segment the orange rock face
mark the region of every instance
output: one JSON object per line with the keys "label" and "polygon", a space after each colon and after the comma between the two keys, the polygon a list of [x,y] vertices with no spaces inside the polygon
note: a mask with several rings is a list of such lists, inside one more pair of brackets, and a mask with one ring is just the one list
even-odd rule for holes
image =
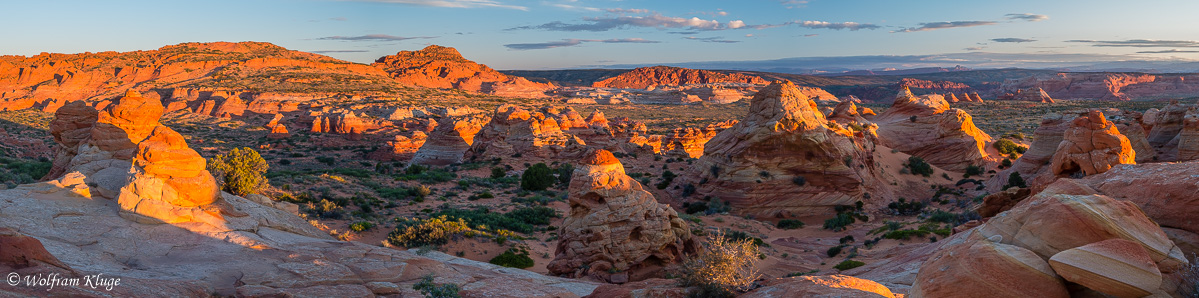
{"label": "orange rock face", "polygon": [[896,296],[890,289],[874,281],[843,275],[827,275],[823,276],[804,276],[770,279],[763,282],[764,286],[739,297],[746,298],[791,297],[868,297],[891,298]]}
{"label": "orange rock face", "polygon": [[396,135],[393,140],[389,141],[382,147],[378,150],[368,155],[368,158],[383,161],[408,160],[414,157],[427,140],[427,135],[419,131],[415,131],[409,136]]}
{"label": "orange rock face", "polygon": [[1169,285],[1160,282],[1162,273],[1173,272],[1188,263],[1178,246],[1171,241],[1162,229],[1133,203],[1102,195],[1078,180],[1062,179],[1011,209],[992,218],[975,228],[945,240],[938,253],[923,264],[909,295],[913,297],[955,297],[977,293],[1000,296],[1064,297],[1070,295],[1061,278],[1110,294],[1123,295],[1120,291],[1135,288],[1143,290],[1142,294],[1163,294],[1170,291]]}
{"label": "orange rock face", "polygon": [[486,66],[466,59],[454,48],[432,45],[418,51],[401,51],[394,55],[381,57],[372,65],[385,71],[402,84],[434,88],[455,89],[492,94],[502,96],[527,97],[545,97],[544,92],[555,87],[550,84],[536,83],[520,77],[505,75]]}
{"label": "orange rock face", "polygon": [[1121,134],[1112,122],[1106,120],[1103,113],[1099,111],[1091,111],[1087,116],[1074,119],[1063,135],[1063,141],[1059,145],[1052,159],[1051,169],[1053,174],[1060,176],[1081,173],[1085,175],[1092,175],[1105,172],[1113,166],[1119,164],[1135,164],[1135,154],[1129,140]]}
{"label": "orange rock face", "polygon": [[670,206],[658,203],[650,192],[645,190],[641,184],[625,174],[623,165],[607,150],[598,150],[589,154],[575,171],[571,180],[569,204],[571,209],[560,230],[562,234],[555,250],[555,259],[547,266],[551,274],[574,277],[595,276],[610,282],[623,282],[641,280],[660,272],[668,264],[680,261],[684,253],[694,250],[694,244],[687,225]]}
{"label": "orange rock face", "polygon": [[[287,75],[279,75],[279,69],[301,69],[305,71],[348,76],[355,80],[375,80],[379,83],[390,83],[387,74],[371,66],[349,63],[320,55],[288,50],[268,43],[250,42],[233,43],[215,42],[211,43],[186,43],[168,46],[150,51],[86,53],[80,54],[45,54],[29,57],[8,56],[0,66],[0,110],[14,110],[40,106],[48,112],[68,102],[82,100],[94,101],[118,96],[126,90],[150,84],[172,88],[184,85],[204,85],[215,81],[228,79],[229,75],[244,76],[269,73],[276,83],[285,88],[292,85]],[[237,102],[230,102],[224,110],[237,110]],[[226,77],[216,77],[219,72]]]}
{"label": "orange rock face", "polygon": [[915,96],[905,87],[900,91],[890,109],[879,116],[868,118],[879,125],[878,133],[881,144],[909,154],[923,158],[926,162],[951,171],[963,171],[970,165],[981,166],[995,161],[995,157],[989,156],[986,151],[986,145],[992,141],[991,137],[974,125],[971,116],[963,110],[949,108],[949,104],[939,95]]}
{"label": "orange rock face", "polygon": [[758,77],[734,73],[728,74],[704,70],[700,70],[663,66],[637,68],[626,73],[594,83],[592,87],[607,88],[626,88],[645,89],[651,86],[675,86],[699,84],[728,83],[742,83],[764,85],[770,83]]}
{"label": "orange rock face", "polygon": [[[59,184],[66,185],[67,180],[84,183],[99,191],[99,195],[115,200],[121,209],[120,215],[142,223],[162,223],[199,222],[215,226],[223,224],[222,214],[245,215],[216,205],[220,202],[216,182],[206,168],[205,159],[188,147],[182,135],[158,123],[164,108],[157,98],[147,98],[136,92],[128,91],[125,96],[113,101],[98,112],[79,102],[68,103],[56,115],[61,117],[53,121],[53,132],[60,145],[55,167],[48,178],[55,178],[62,173],[67,173]],[[84,128],[91,119],[90,130]]]}
{"label": "orange rock face", "polygon": [[750,113],[738,123],[718,134],[705,145],[703,157],[693,164],[684,180],[696,186],[698,195],[719,198],[732,206],[735,213],[765,216],[813,214],[826,211],[828,207],[841,204],[850,205],[862,199],[867,191],[878,197],[885,197],[886,190],[877,179],[878,175],[872,154],[874,145],[869,136],[858,136],[847,130],[830,127],[823,114],[817,111],[815,103],[800,93],[794,84],[787,82],[775,82],[761,91],[751,99]]}
{"label": "orange rock face", "polygon": [[484,125],[490,122],[491,118],[485,117],[463,116],[465,117],[447,117],[442,119],[413,156],[411,163],[425,165],[446,165],[463,161],[464,153],[471,148],[475,142],[475,138]]}
{"label": "orange rock face", "polygon": [[581,154],[586,143],[580,139],[562,130],[557,121],[539,112],[531,112],[512,105],[499,106],[490,122],[476,135],[476,141],[466,153],[465,157],[469,159],[490,158],[495,157],[506,158],[518,153],[525,155],[532,155],[544,158],[555,157],[564,152],[571,154]]}

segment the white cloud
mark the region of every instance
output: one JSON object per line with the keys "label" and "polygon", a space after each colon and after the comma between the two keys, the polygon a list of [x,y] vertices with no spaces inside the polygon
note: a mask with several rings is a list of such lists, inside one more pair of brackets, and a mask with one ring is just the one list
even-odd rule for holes
{"label": "white cloud", "polygon": [[741,28],[746,26],[746,25],[743,21],[739,20],[733,20],[735,21],[730,21],[727,26],[728,28],[732,29],[736,29]]}

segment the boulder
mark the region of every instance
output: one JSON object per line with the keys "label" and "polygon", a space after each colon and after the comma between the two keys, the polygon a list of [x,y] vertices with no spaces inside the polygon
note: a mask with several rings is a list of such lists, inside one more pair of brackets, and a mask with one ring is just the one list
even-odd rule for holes
{"label": "boulder", "polygon": [[548,266],[549,272],[554,275],[574,277],[593,276],[611,282],[635,281],[658,275],[666,265],[681,261],[685,252],[693,252],[694,244],[687,225],[670,206],[658,203],[650,192],[646,191],[640,183],[625,174],[623,165],[607,150],[597,150],[590,153],[573,174],[569,191],[570,212],[561,226],[559,240],[555,250],[555,257]]}
{"label": "boulder", "polygon": [[916,281],[906,297],[918,298],[927,297],[976,297],[981,294],[990,297],[1071,297],[1065,284],[1044,259],[1031,251],[1018,246],[999,243],[978,239],[966,243],[945,248],[928,259],[920,268]]}
{"label": "boulder", "polygon": [[1049,260],[1051,267],[1067,281],[1073,282],[1102,293],[1118,297],[1148,297],[1162,285],[1162,274],[1143,247],[1135,242],[1122,239],[1109,239],[1066,250],[1052,256]]}

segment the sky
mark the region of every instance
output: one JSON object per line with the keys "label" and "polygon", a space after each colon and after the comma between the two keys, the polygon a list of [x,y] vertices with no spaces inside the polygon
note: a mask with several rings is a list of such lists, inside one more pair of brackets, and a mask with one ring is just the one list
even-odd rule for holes
{"label": "sky", "polygon": [[364,64],[402,50],[417,50],[432,44],[455,47],[469,59],[500,69],[560,69],[631,65],[673,64],[718,61],[771,61],[817,59],[834,66],[840,63],[851,68],[952,66],[959,64],[975,67],[1023,67],[1071,62],[1162,61],[1168,63],[1199,60],[1199,18],[1194,17],[1199,1],[1181,0],[1111,1],[1107,0],[963,1],[826,0],[660,1],[636,0],[210,0],[206,1],[142,0],[0,0],[7,13],[0,21],[0,55],[35,55],[42,52],[66,53],[147,50],[184,42],[259,41]]}

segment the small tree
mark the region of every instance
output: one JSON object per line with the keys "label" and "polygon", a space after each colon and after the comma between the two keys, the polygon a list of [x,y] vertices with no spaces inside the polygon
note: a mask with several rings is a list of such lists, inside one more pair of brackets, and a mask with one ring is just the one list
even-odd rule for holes
{"label": "small tree", "polygon": [[569,186],[571,181],[574,170],[574,166],[569,163],[563,163],[557,170],[559,184],[565,186]]}
{"label": "small tree", "polygon": [[1026,183],[1018,172],[1013,171],[1009,176],[1008,183],[1005,187],[1006,188],[1014,187],[1012,186],[1023,188],[1027,187]]}
{"label": "small tree", "polygon": [[521,180],[521,188],[525,190],[534,191],[544,190],[556,183],[557,179],[553,174],[551,169],[545,163],[539,163],[529,167],[522,175]]}
{"label": "small tree", "polygon": [[684,286],[696,286],[700,288],[703,296],[731,296],[733,291],[748,291],[758,276],[754,268],[760,253],[758,247],[750,239],[734,240],[728,238],[721,232],[709,234],[705,248],[691,259],[683,264],[681,281]]}
{"label": "small tree", "polygon": [[207,168],[222,185],[222,190],[240,196],[244,196],[256,192],[266,185],[267,179],[264,175],[270,167],[257,151],[247,147],[233,149],[228,153],[219,155],[207,160]]}

